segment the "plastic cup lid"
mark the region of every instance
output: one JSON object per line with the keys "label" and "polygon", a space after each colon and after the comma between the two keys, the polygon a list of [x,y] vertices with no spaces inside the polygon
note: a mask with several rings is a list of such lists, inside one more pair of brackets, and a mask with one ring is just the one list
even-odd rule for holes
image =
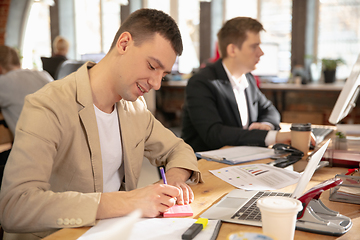
{"label": "plastic cup lid", "polygon": [[311,123],[293,123],[291,126],[290,130],[297,131],[311,131]]}
{"label": "plastic cup lid", "polygon": [[288,212],[299,211],[303,208],[302,204],[299,200],[287,197],[277,196],[268,196],[270,197],[266,197],[260,198],[257,202],[257,206],[262,210],[273,212],[281,212],[283,213]]}

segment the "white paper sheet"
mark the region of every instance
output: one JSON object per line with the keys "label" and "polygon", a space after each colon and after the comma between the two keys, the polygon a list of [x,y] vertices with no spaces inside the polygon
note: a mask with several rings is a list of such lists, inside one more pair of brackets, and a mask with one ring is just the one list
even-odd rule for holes
{"label": "white paper sheet", "polygon": [[78,240],[97,240],[101,239],[108,240],[124,240],[129,239],[134,224],[138,221],[141,216],[141,210],[136,210],[127,216],[119,218],[116,218],[100,220],[96,225],[89,229],[86,233],[81,236]]}
{"label": "white paper sheet", "polygon": [[241,188],[247,190],[274,190],[282,188],[297,183],[301,177],[300,173],[293,171],[264,164],[253,164],[251,165],[244,165],[227,167],[216,170],[208,170],[213,174],[221,179],[238,188]]}
{"label": "white paper sheet", "polygon": [[[177,240],[181,239],[182,234],[198,219],[180,218],[152,218],[150,219],[141,219],[134,227],[129,240],[159,240],[163,239],[170,240]],[[219,220],[208,220],[208,225],[192,240],[210,240],[214,232],[215,227]]]}
{"label": "white paper sheet", "polygon": [[[172,240],[176,240],[181,239],[181,235],[198,219],[182,218],[146,218],[136,219],[137,223],[129,224],[129,217],[124,217],[122,218],[117,218],[101,220],[93,227],[77,240],[100,240],[98,239],[110,240],[114,239],[121,240],[157,240],[161,239]],[[208,225],[192,240],[208,240],[212,239],[216,226],[219,220],[208,220]],[[131,227],[128,225],[134,225]]]}

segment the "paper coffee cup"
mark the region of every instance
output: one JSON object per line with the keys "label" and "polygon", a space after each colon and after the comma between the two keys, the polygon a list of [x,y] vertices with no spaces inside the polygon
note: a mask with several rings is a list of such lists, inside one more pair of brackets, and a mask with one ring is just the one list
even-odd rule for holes
{"label": "paper coffee cup", "polygon": [[257,201],[257,205],[261,212],[262,225],[263,233],[278,240],[289,240],[294,239],[295,227],[296,223],[297,213],[303,208],[301,203],[299,200],[291,198],[278,196],[262,197]]}
{"label": "paper coffee cup", "polygon": [[306,155],[308,155],[311,136],[311,123],[293,123],[290,129],[291,131],[291,146],[301,151]]}

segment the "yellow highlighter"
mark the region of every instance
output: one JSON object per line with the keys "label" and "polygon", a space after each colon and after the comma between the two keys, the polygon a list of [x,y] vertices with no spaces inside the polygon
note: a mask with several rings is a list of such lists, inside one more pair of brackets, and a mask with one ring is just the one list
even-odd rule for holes
{"label": "yellow highlighter", "polygon": [[182,239],[185,240],[190,240],[194,238],[201,230],[205,228],[208,223],[208,219],[204,218],[198,218],[198,220],[187,229],[182,235]]}

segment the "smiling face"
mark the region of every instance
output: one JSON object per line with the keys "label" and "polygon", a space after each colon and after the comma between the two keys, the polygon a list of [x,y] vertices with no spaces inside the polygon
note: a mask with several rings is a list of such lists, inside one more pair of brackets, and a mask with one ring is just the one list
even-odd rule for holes
{"label": "smiling face", "polygon": [[133,40],[128,32],[124,32],[120,37],[117,44],[117,50],[121,56],[118,56],[118,62],[116,65],[116,77],[113,79],[116,93],[123,99],[129,101],[135,101],[138,97],[143,95],[152,89],[158,90],[161,86],[161,82],[164,76],[170,73],[176,58],[176,54],[169,41],[164,38],[160,35],[156,33],[153,38],[143,42],[140,46],[136,46]]}
{"label": "smiling face", "polygon": [[236,61],[236,65],[241,69],[242,73],[246,73],[255,70],[256,66],[256,64],[260,61],[260,57],[264,54],[260,47],[261,40],[260,39],[260,33],[256,33],[251,31],[247,31],[246,35],[247,35],[246,39],[243,43],[241,47],[242,48],[235,47],[235,56],[234,60]]}

